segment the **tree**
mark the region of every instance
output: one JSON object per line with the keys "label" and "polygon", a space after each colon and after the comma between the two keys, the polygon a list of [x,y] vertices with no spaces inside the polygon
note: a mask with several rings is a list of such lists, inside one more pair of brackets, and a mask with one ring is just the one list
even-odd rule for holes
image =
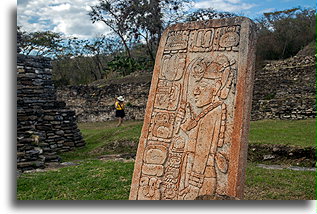
{"label": "tree", "polygon": [[207,8],[209,9],[199,9],[187,15],[186,21],[202,21],[211,19],[215,19],[228,18],[236,16],[236,14],[227,12],[221,12],[217,11],[212,8]]}
{"label": "tree", "polygon": [[92,39],[88,40],[82,40],[75,38],[69,38],[65,42],[65,51],[54,60],[53,65],[54,79],[61,80],[58,82],[73,84],[86,83],[97,80],[101,79],[108,75],[107,70],[107,64],[111,59],[110,55],[115,55],[116,52],[120,52],[120,47],[116,38],[108,37],[101,35],[100,37],[96,37]]}
{"label": "tree", "polygon": [[101,21],[107,25],[121,40],[125,48],[128,58],[131,58],[131,51],[130,47],[132,47],[134,43],[144,42],[146,45],[148,54],[150,55],[151,60],[155,60],[155,54],[164,28],[177,19],[174,17],[180,17],[179,14],[182,8],[190,0],[127,0],[99,0],[99,5],[91,6],[91,10],[89,13],[92,22]]}
{"label": "tree", "polygon": [[113,72],[117,72],[121,74],[123,76],[125,76],[135,71],[140,68],[140,66],[133,58],[129,58],[117,56],[107,64],[109,70]]}
{"label": "tree", "polygon": [[66,37],[59,34],[48,31],[42,32],[22,32],[21,27],[17,27],[17,33],[18,45],[17,52],[21,54],[28,55],[43,56],[52,58],[53,72],[53,79],[56,81],[57,85],[74,84],[82,84],[101,79],[105,76],[107,76],[107,63],[113,59],[114,57],[122,52],[120,44],[119,46],[117,38],[110,36],[101,35],[92,39],[84,39],[84,40],[73,37]]}
{"label": "tree", "polygon": [[132,39],[130,34],[129,27],[128,19],[129,15],[129,11],[127,9],[130,1],[120,0],[99,0],[99,5],[91,6],[91,10],[89,13],[92,22],[100,21],[106,24],[121,40],[124,46],[127,56],[131,59],[130,49],[128,45],[129,41]]}
{"label": "tree", "polygon": [[264,16],[256,20],[259,28],[258,33],[257,54],[259,58],[272,60],[277,59],[282,59],[290,57],[294,55],[301,49],[315,39],[316,32],[315,31],[315,23],[316,17],[315,15],[316,11],[312,9],[293,8],[288,10],[279,11],[268,13],[264,13]]}
{"label": "tree", "polygon": [[95,65],[95,69],[91,71],[95,78],[95,80],[101,79],[103,74],[105,71],[105,66],[107,66],[103,64],[102,56],[106,55],[107,53],[109,54],[114,52],[115,43],[114,42],[111,38],[106,38],[103,34],[101,37],[97,37],[95,38],[91,41],[86,43],[84,47],[85,47],[88,53],[88,55],[92,56],[91,58],[93,62],[92,64]]}
{"label": "tree", "polygon": [[132,32],[135,38],[140,38],[144,40],[146,44],[148,52],[153,62],[154,62],[157,49],[164,29],[168,26],[183,18],[185,13],[183,9],[190,1],[188,0],[136,0],[131,6],[130,10],[132,15],[129,20],[129,21],[133,27]]}
{"label": "tree", "polygon": [[49,57],[53,58],[60,54],[64,51],[64,47],[62,44],[63,38],[61,34],[49,31],[45,31],[41,32],[42,31],[29,33],[21,31],[21,27],[17,27],[17,30],[20,37],[19,45],[20,51],[21,54],[28,55],[32,55]]}

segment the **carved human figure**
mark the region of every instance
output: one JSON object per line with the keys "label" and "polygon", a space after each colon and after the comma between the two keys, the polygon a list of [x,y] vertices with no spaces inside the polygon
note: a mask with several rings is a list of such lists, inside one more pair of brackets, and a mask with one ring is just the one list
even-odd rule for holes
{"label": "carved human figure", "polygon": [[245,178],[245,165],[247,154],[247,139],[248,135],[254,73],[254,64],[256,40],[255,24],[249,19],[241,17],[234,18],[185,23],[181,23],[171,26],[164,31],[157,53],[149,96],[134,169],[129,200],[193,200],[202,195],[209,195],[218,194],[243,198]]}
{"label": "carved human figure", "polygon": [[[226,122],[226,105],[224,102],[228,95],[231,85],[233,74],[231,67],[234,62],[230,62],[226,56],[220,55],[215,60],[210,63],[201,58],[195,60],[190,66],[190,76],[193,80],[194,85],[190,86],[188,91],[194,99],[196,114],[192,106],[188,103],[186,109],[185,122],[181,125],[181,129],[187,134],[189,140],[186,146],[185,151],[184,159],[179,187],[179,199],[192,200],[201,195],[210,195],[215,193],[217,185],[216,164],[220,171],[226,173],[228,167],[228,163],[223,155],[217,152],[217,148],[222,146],[219,139],[224,135]],[[216,163],[218,159],[222,163]]]}

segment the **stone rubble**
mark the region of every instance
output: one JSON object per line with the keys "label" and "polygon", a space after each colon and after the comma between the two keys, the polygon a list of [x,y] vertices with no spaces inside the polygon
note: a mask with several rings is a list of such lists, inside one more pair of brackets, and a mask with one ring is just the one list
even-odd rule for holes
{"label": "stone rubble", "polygon": [[[316,108],[315,93],[316,89],[315,82],[315,56],[297,56],[284,60],[268,62],[264,68],[255,72],[255,79],[252,105],[251,120],[272,119],[300,119],[315,118],[316,112]],[[101,121],[114,120],[114,98],[119,95],[124,95],[127,101],[126,115],[126,119],[130,119],[143,120],[148,95],[150,86],[150,81],[135,81],[128,83],[115,83],[99,86],[72,86],[61,88],[57,90],[58,99],[65,101],[70,108],[75,111],[79,122],[97,122]]]}
{"label": "stone rubble", "polygon": [[267,63],[263,69],[256,72],[255,77],[254,92],[252,106],[252,120],[271,119],[300,119],[315,118],[316,114],[316,102],[315,98],[316,92],[316,87],[315,83],[316,79],[315,74],[315,56],[296,56],[289,59]]}
{"label": "stone rubble", "polygon": [[60,158],[57,153],[69,151],[76,147],[83,147],[85,143],[79,130],[76,123],[76,117],[75,112],[67,107],[64,101],[58,101],[52,79],[52,70],[49,58],[20,55],[17,55],[17,169],[23,171],[38,168],[44,168],[47,163],[52,162],[59,162]]}

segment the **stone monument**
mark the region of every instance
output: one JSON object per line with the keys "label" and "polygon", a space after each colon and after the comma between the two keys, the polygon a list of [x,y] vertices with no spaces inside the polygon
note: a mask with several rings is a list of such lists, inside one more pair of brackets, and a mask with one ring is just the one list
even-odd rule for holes
{"label": "stone monument", "polygon": [[130,200],[192,200],[205,195],[221,195],[232,197],[242,198],[244,184],[247,153],[247,139],[249,128],[254,72],[255,46],[255,27],[252,21],[243,17],[176,24],[166,29],[162,36],[157,54],[142,131],[138,147],[130,194]]}

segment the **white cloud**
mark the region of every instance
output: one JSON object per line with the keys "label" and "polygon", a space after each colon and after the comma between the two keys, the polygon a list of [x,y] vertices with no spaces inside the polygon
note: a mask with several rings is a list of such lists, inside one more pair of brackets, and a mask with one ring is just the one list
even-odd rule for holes
{"label": "white cloud", "polygon": [[276,8],[267,8],[258,12],[257,13],[257,14],[261,14],[265,13],[272,12],[276,11]]}
{"label": "white cloud", "polygon": [[65,3],[63,4],[62,4],[55,6],[52,7],[52,10],[55,11],[59,12],[60,11],[69,10],[71,6],[69,3]]}
{"label": "white cloud", "polygon": [[[79,38],[91,38],[97,35],[104,34],[110,32],[109,28],[104,23],[100,22],[92,23],[88,14],[90,6],[98,4],[99,0],[18,0],[17,9],[17,22],[19,26],[22,26],[22,30],[31,32],[36,31],[42,31],[49,30],[65,34],[67,36],[75,36]],[[241,15],[241,13],[250,13],[249,10],[254,8],[258,5],[248,2],[245,0],[195,0],[191,8],[187,8],[188,10],[202,8],[212,8],[218,11],[223,11],[236,13]],[[255,12],[249,15],[258,14]]]}
{"label": "white cloud", "polygon": [[252,8],[256,6],[256,4],[244,3],[240,0],[201,0],[203,1],[199,1],[194,4],[194,8],[198,9],[205,8],[212,8],[218,11],[233,12],[242,12],[243,10],[247,10]]}
{"label": "white cloud", "polygon": [[87,38],[95,37],[97,35],[104,34],[110,31],[105,24],[99,23],[93,25],[88,14],[91,5],[95,5],[99,2],[96,0],[89,0],[91,1],[83,0],[31,0],[25,1],[18,1],[17,8],[17,22],[19,26],[22,26],[22,29],[29,32],[50,30],[56,32],[65,34],[67,36],[75,36],[82,39]]}

